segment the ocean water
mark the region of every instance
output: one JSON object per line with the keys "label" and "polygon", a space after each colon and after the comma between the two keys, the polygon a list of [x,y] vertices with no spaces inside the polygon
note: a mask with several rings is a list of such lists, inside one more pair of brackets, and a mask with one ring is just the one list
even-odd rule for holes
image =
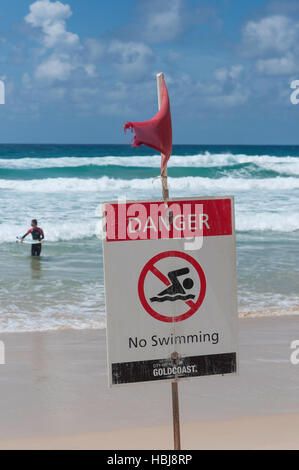
{"label": "ocean water", "polygon": [[[100,328],[105,326],[105,313],[102,256],[100,232],[99,203],[123,195],[129,199],[160,197],[161,192],[159,176],[160,156],[149,148],[133,149],[129,146],[115,145],[0,145],[0,255],[1,277],[0,300],[0,331],[25,331],[70,328]],[[228,195],[235,195],[236,210],[239,316],[289,315],[299,313],[299,146],[214,146],[176,145],[168,166],[170,197]],[[24,234],[29,227],[31,218],[37,218],[47,237],[40,260],[29,257],[30,247],[15,243],[16,236]]]}

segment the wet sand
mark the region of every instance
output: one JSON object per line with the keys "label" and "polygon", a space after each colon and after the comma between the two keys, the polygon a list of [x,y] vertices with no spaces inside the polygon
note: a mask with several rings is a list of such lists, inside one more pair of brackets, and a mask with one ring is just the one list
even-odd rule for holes
{"label": "wet sand", "polygon": [[[86,448],[102,449],[145,448],[171,448],[172,444],[170,383],[156,383],[140,384],[108,389],[107,384],[105,330],[66,330],[46,333],[14,333],[0,334],[0,340],[4,341],[6,349],[6,365],[0,365],[0,449],[11,448]],[[181,382],[179,387],[182,430],[183,448],[299,448],[296,432],[299,424],[299,365],[295,366],[290,363],[290,343],[299,337],[299,317],[292,316],[278,318],[240,319],[240,372],[239,376],[201,378]]]}
{"label": "wet sand", "polygon": [[[230,449],[257,450],[278,449],[276,450],[299,449],[298,429],[299,423],[299,413],[290,415],[282,415],[250,417],[231,420],[182,423],[182,449],[201,450],[225,450]],[[8,450],[22,449],[29,450],[63,450],[67,449],[78,450],[116,450],[123,450],[162,449],[167,450],[173,448],[172,429],[171,425],[161,425],[154,427],[142,427],[126,429],[118,429],[111,431],[92,433],[74,434],[62,436],[36,437],[23,438],[0,441],[1,449]]]}

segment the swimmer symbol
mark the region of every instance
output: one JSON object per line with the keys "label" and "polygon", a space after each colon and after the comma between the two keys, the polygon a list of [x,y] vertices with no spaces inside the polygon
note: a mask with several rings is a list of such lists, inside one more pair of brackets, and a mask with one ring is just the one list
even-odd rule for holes
{"label": "swimmer symbol", "polygon": [[150,299],[151,302],[158,302],[171,301],[184,300],[184,301],[195,298],[195,295],[191,294],[186,294],[186,290],[192,289],[194,285],[193,281],[190,277],[184,278],[182,285],[178,278],[179,277],[188,274],[191,270],[187,267],[176,270],[168,272],[168,277],[171,281],[171,285]]}

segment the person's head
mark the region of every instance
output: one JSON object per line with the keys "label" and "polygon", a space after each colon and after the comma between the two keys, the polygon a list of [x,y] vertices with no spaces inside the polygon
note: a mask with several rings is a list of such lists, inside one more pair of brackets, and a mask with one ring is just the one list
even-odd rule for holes
{"label": "person's head", "polygon": [[36,219],[32,219],[31,223],[31,227],[37,227],[38,224]]}

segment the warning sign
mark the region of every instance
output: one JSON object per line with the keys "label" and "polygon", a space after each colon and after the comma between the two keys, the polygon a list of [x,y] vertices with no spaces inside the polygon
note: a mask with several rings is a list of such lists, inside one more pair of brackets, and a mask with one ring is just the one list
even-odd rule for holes
{"label": "warning sign", "polygon": [[103,242],[104,258],[109,379],[110,385],[138,382],[235,373],[237,368],[237,310],[234,218],[233,197],[197,198],[181,200],[170,200],[168,210],[161,201],[104,203],[105,221]]}

